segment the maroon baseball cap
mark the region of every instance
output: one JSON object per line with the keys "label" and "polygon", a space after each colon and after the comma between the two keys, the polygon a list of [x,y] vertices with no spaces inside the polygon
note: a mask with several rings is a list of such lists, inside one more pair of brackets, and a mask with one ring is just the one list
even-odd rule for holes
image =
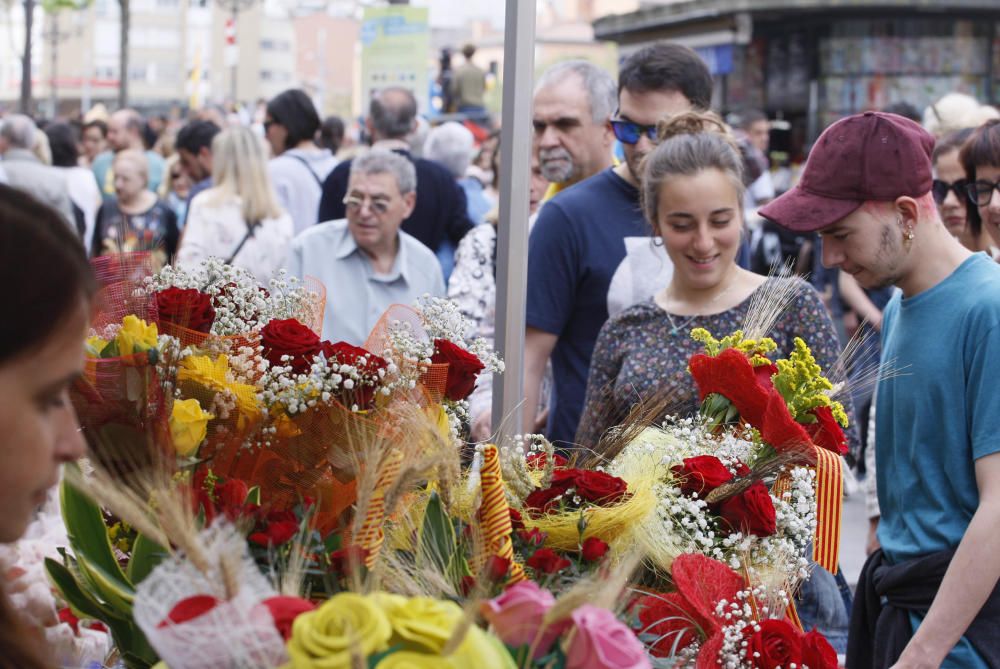
{"label": "maroon baseball cap", "polygon": [[761,216],[793,231],[810,232],[829,226],[850,214],[867,201],[892,201],[901,196],[920,197],[932,190],[931,155],[935,139],[915,122],[894,114],[870,111],[842,119],[828,127],[820,136],[810,153],[801,178],[797,185],[759,210]]}

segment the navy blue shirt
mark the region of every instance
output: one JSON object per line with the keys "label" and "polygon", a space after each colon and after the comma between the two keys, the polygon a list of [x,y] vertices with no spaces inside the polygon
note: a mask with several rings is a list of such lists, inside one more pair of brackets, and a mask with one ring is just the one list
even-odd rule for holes
{"label": "navy blue shirt", "polygon": [[591,357],[599,332],[609,316],[649,297],[669,283],[672,265],[663,248],[652,244],[651,229],[641,213],[638,190],[609,168],[561,192],[542,206],[529,242],[527,308],[527,326],[560,336],[552,354],[553,384],[547,435],[556,445],[565,447],[573,441],[582,412]]}
{"label": "navy blue shirt", "polygon": [[[467,215],[467,202],[465,193],[447,169],[436,162],[419,158],[414,158],[405,150],[393,150],[414,162],[417,182],[415,207],[411,215],[402,222],[402,230],[414,237],[436,253],[443,240],[448,237],[457,248],[458,243],[473,226]],[[337,220],[347,217],[343,200],[347,192],[351,161],[345,161],[338,164],[327,177],[323,185],[318,215],[318,222]]]}

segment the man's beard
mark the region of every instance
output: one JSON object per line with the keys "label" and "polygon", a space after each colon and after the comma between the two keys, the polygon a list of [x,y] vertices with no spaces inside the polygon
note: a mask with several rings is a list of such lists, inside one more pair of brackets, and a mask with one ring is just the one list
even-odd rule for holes
{"label": "man's beard", "polygon": [[642,162],[646,155],[647,154],[636,151],[634,152],[626,152],[625,156],[628,169],[636,183],[641,183],[642,171]]}
{"label": "man's beard", "polygon": [[563,183],[579,178],[579,172],[571,154],[565,149],[561,147],[552,148],[539,150],[539,159],[541,172],[548,181],[555,183]]}

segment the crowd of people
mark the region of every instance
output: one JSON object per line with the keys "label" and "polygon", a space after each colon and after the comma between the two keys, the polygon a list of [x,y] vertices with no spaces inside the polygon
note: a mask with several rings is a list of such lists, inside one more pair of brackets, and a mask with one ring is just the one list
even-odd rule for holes
{"label": "crowd of people", "polygon": [[[793,296],[770,333],[784,358],[798,336],[808,342],[823,369],[834,369],[850,336],[855,334],[849,463],[869,481],[873,553],[862,575],[848,641],[851,594],[842,576],[815,568],[798,604],[804,624],[817,627],[857,666],[996,666],[1000,644],[981,630],[996,619],[997,546],[1000,410],[987,384],[1000,365],[1000,193],[1000,112],[963,95],[950,94],[923,113],[904,107],[852,116],[829,127],[815,143],[799,180],[792,188],[774,182],[768,159],[768,117],[756,110],[742,110],[727,123],[712,109],[712,74],[694,51],[676,44],[654,44],[625,57],[616,77],[587,61],[558,62],[542,74],[534,88],[531,175],[525,347],[525,432],[543,432],[557,447],[599,449],[602,437],[645,400],[664,400],[675,413],[692,413],[700,402],[685,372],[696,327],[721,336],[740,328],[752,303],[774,293]],[[257,123],[244,124],[210,110],[173,123],[153,124],[133,109],[41,124],[17,113],[4,116],[0,125],[2,250],[9,285],[25,283],[22,266],[53,262],[76,268],[83,257],[149,250],[161,265],[193,266],[212,256],[247,269],[263,282],[283,271],[318,280],[326,291],[322,338],[360,345],[387,307],[428,294],[453,298],[481,336],[494,336],[500,163],[497,132],[482,138],[478,118],[421,131],[417,100],[407,89],[388,87],[373,96],[363,122],[368,147],[344,147],[345,129],[339,118],[322,120],[308,94],[293,88],[265,103]],[[47,204],[67,229],[47,231],[44,244],[73,244],[80,249],[32,251],[17,224],[37,203]],[[10,322],[0,338],[0,384],[26,392],[18,377],[42,349],[21,350]],[[35,339],[60,346],[90,286],[75,269],[57,329],[39,322]],[[468,67],[454,72],[453,107],[481,115],[484,109],[473,49],[464,51]],[[487,440],[498,418],[491,415],[491,385],[486,378],[470,398],[469,440]],[[47,443],[54,463],[76,455],[79,441],[53,430]],[[53,378],[79,366],[70,356],[51,365]],[[879,360],[892,362],[874,393]],[[0,540],[16,539],[19,526],[11,525]],[[905,609],[894,597],[920,599]],[[889,644],[882,625],[895,625]],[[65,383],[49,394],[64,397]]]}

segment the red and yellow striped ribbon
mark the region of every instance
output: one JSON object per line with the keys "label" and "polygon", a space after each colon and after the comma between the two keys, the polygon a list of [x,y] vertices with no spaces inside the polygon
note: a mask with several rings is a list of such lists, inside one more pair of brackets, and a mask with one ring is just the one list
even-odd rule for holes
{"label": "red and yellow striped ribbon", "polygon": [[803,626],[798,614],[794,601],[794,599],[790,599],[786,612],[786,619],[797,629],[801,632],[804,632]]}
{"label": "red and yellow striped ribbon", "polygon": [[817,524],[813,544],[813,560],[829,572],[836,574],[838,569],[841,532],[843,493],[843,483],[842,462],[840,456],[824,448],[816,448],[816,496]]}
{"label": "red and yellow striped ribbon", "polygon": [[385,455],[385,459],[373,491],[364,520],[355,538],[355,544],[364,548],[368,551],[365,560],[365,566],[370,569],[374,564],[384,540],[383,526],[385,518],[385,495],[398,476],[403,457],[401,451],[394,450]]}
{"label": "red and yellow striped ribbon", "polygon": [[[509,582],[518,582],[525,578],[522,566],[515,561],[511,536],[512,530],[510,512],[505,495],[498,449],[493,445],[485,445],[482,451],[482,464],[480,475],[482,497],[478,515],[483,536],[485,551],[481,561],[483,564],[488,557],[495,555],[510,561]],[[483,568],[481,563],[476,569]]]}

